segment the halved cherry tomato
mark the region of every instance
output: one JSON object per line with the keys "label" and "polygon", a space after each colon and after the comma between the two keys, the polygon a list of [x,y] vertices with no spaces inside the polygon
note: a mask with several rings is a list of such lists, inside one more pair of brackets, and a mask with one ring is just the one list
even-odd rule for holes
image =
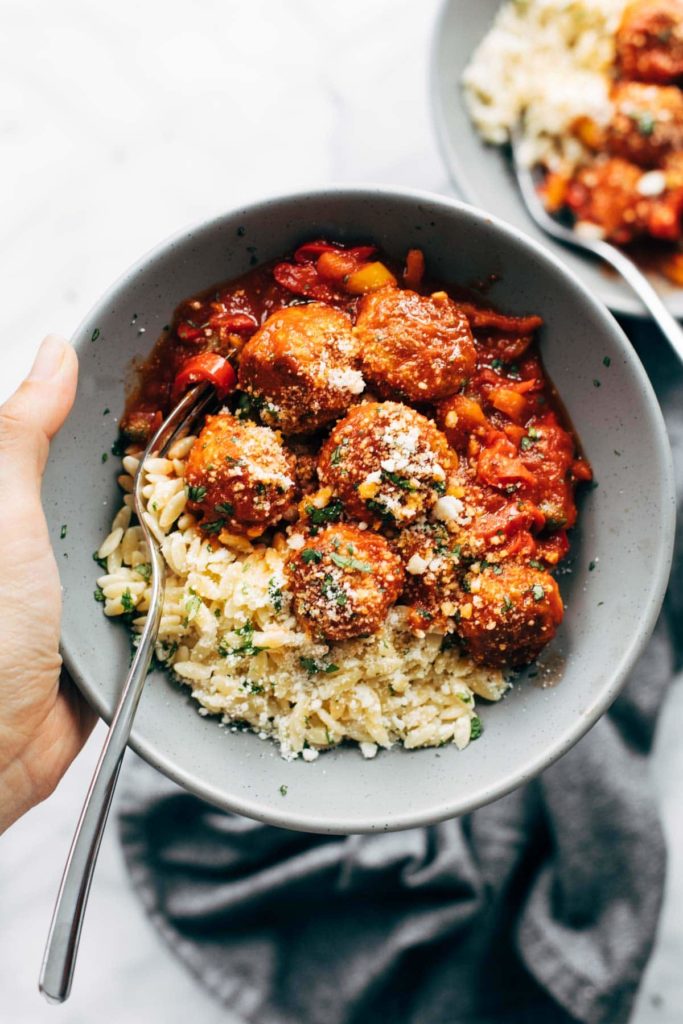
{"label": "halved cherry tomato", "polygon": [[187,360],[180,370],[175,379],[172,397],[173,403],[177,402],[184,392],[193,385],[205,381],[212,383],[215,387],[217,396],[223,398],[234,389],[236,382],[235,371],[227,360],[216,353],[210,352],[204,352]]}

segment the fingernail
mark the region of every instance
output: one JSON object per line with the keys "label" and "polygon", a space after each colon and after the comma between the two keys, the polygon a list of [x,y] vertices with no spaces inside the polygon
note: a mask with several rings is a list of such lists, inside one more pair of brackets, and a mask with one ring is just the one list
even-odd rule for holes
{"label": "fingernail", "polygon": [[48,335],[43,341],[39,349],[27,379],[31,381],[46,381],[56,376],[62,365],[68,344],[66,340],[57,335]]}

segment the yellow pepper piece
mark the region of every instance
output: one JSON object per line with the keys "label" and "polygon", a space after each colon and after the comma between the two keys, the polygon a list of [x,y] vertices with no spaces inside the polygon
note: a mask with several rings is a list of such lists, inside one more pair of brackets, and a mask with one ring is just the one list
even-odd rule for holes
{"label": "yellow pepper piece", "polygon": [[364,294],[383,287],[396,285],[396,279],[386,266],[380,262],[371,262],[362,266],[357,270],[350,274],[345,283],[346,290],[352,294]]}

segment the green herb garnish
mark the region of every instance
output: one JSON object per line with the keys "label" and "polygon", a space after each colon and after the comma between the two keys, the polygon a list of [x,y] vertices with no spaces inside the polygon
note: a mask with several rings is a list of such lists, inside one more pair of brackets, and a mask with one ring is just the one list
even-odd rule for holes
{"label": "green herb garnish", "polygon": [[475,740],[479,738],[482,734],[483,730],[483,726],[481,720],[478,716],[474,716],[471,720],[470,733],[470,740]]}
{"label": "green herb garnish", "polygon": [[322,553],[316,549],[310,548],[304,548],[301,553],[301,559],[305,564],[318,563],[322,562]]}
{"label": "green herb garnish", "polygon": [[330,664],[324,665],[311,658],[302,656],[299,660],[300,664],[306,671],[309,675],[320,674],[332,674],[340,670],[336,664]]}
{"label": "green herb garnish", "polygon": [[125,613],[131,613],[135,607],[135,603],[130,591],[127,587],[120,597],[121,604]]}
{"label": "green herb garnish", "polygon": [[337,498],[332,498],[330,502],[323,508],[317,508],[312,505],[306,505],[305,510],[306,514],[314,526],[320,526],[329,523],[338,521],[341,517],[344,511],[343,503]]}
{"label": "green herb garnish", "polygon": [[68,526],[64,523],[61,527],[60,532],[60,539],[65,539],[67,535],[68,530]]}
{"label": "green herb garnish", "polygon": [[409,492],[413,492],[417,490],[417,487],[412,483],[410,479],[400,476],[396,473],[381,469],[381,475],[383,480],[390,482],[401,489]]}
{"label": "green herb garnish", "polygon": [[330,556],[331,560],[338,566],[341,568],[350,568],[361,572],[368,573],[373,572],[372,567],[369,563],[361,561],[352,557],[347,558],[339,555],[333,552]]}
{"label": "green herb garnish", "polygon": [[200,503],[206,495],[207,491],[206,487],[202,485],[188,485],[187,490],[189,499],[194,502]]}
{"label": "green herb garnish", "polygon": [[544,587],[540,584],[537,583],[532,586],[531,590],[533,597],[536,602],[542,601],[545,596],[545,591]]}

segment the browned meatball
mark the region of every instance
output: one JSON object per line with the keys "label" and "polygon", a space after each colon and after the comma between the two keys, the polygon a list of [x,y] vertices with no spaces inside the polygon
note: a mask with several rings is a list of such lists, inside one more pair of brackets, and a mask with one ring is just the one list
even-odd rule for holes
{"label": "browned meatball", "polygon": [[463,575],[462,547],[443,522],[431,522],[421,521],[401,531],[395,543],[406,570],[405,584],[402,602],[409,606],[409,623],[415,631],[447,632],[453,628],[453,617],[459,605],[461,596],[460,581]]}
{"label": "browned meatball", "polygon": [[315,637],[336,641],[372,634],[380,630],[390,608],[400,595],[403,583],[403,570],[400,560],[382,536],[349,524],[335,524],[310,537],[303,547],[290,557],[287,567],[293,598],[293,608],[298,621],[303,628]]}
{"label": "browned meatball", "polygon": [[345,418],[336,425],[321,451],[318,468],[320,480],[340,498],[347,514],[364,522],[382,520],[403,526],[430,509],[446,491],[448,476],[454,466],[455,457],[444,436],[430,420],[408,407],[397,403],[380,403],[365,403],[353,408]]}
{"label": "browned meatball", "polygon": [[294,458],[284,448],[277,434],[268,428],[235,418],[231,413],[224,412],[206,418],[206,423],[190,452],[187,463],[185,477],[189,492],[189,508],[203,516],[201,526],[207,533],[216,534],[225,529],[255,536],[281,519],[292,506],[296,496]]}
{"label": "browned meatball", "polygon": [[454,393],[474,371],[476,355],[472,332],[466,314],[443,292],[425,297],[410,290],[384,289],[367,296],[361,301],[355,332],[360,343],[363,374],[382,397],[401,398],[416,402],[432,401]]}
{"label": "browned meatball", "polygon": [[241,354],[238,379],[240,387],[256,399],[262,421],[287,433],[310,433],[342,416],[364,390],[363,378],[358,368],[358,343],[353,333],[350,319],[342,311],[317,303],[282,309],[271,315],[245,346]]}
{"label": "browned meatball", "polygon": [[613,96],[615,113],[607,134],[607,147],[613,154],[645,167],[658,167],[669,153],[683,148],[683,94],[679,88],[632,82],[624,82],[616,85]]}
{"label": "browned meatball", "polygon": [[683,78],[683,0],[636,0],[626,8],[617,37],[617,54],[618,64],[623,77],[658,83],[674,82]]}
{"label": "browned meatball", "polygon": [[456,616],[456,632],[465,643],[469,653],[476,662],[493,667],[519,667],[534,660],[543,648],[553,637],[563,617],[563,604],[556,582],[550,575],[540,570],[514,562],[503,562],[497,565],[481,568],[481,563],[472,567],[463,580],[463,591]]}

